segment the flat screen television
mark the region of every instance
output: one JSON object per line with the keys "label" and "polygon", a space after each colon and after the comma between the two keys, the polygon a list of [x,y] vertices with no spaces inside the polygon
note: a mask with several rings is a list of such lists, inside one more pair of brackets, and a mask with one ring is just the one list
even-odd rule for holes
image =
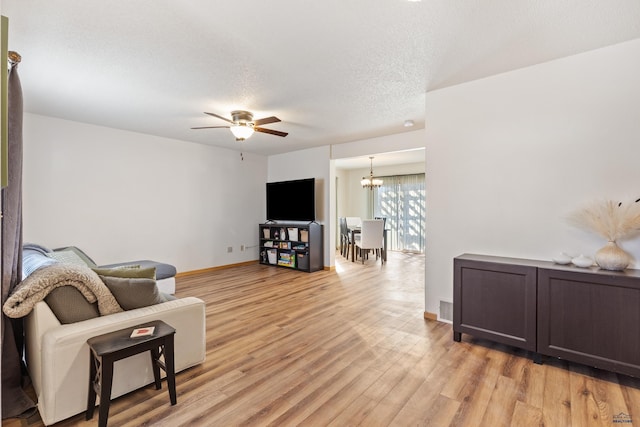
{"label": "flat screen television", "polygon": [[266,184],[266,196],[267,220],[274,221],[315,221],[316,217],[315,212],[315,178],[276,182],[271,182]]}

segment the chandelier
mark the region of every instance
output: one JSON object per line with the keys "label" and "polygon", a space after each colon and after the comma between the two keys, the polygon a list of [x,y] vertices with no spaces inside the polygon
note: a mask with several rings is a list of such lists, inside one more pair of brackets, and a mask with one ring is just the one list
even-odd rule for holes
{"label": "chandelier", "polygon": [[373,173],[372,166],[372,162],[374,157],[369,157],[370,159],[371,164],[370,175],[369,177],[363,177],[361,181],[361,184],[363,188],[368,188],[372,190],[373,190],[374,187],[379,187],[383,184],[382,180],[378,178],[374,178]]}

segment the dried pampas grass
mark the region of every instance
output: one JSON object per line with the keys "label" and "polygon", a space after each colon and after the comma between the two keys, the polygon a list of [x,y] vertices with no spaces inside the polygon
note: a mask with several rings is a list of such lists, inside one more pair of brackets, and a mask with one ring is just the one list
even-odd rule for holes
{"label": "dried pampas grass", "polygon": [[579,227],[596,233],[608,240],[614,242],[620,239],[640,232],[640,199],[624,202],[615,202],[611,200],[606,200],[596,201],[576,212],[569,217],[570,222]]}

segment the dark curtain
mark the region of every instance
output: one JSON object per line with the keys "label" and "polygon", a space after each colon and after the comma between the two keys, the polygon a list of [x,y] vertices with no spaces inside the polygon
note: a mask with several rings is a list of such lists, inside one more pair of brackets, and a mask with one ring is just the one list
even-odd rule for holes
{"label": "dark curtain", "polygon": [[[22,262],[22,124],[23,108],[21,84],[17,72],[17,63],[13,63],[9,72],[8,87],[8,186],[2,190],[2,305],[6,302],[8,296],[21,280]],[[23,334],[22,319],[11,319],[2,314],[2,418],[16,417],[31,411],[35,404],[22,389],[23,373]]]}

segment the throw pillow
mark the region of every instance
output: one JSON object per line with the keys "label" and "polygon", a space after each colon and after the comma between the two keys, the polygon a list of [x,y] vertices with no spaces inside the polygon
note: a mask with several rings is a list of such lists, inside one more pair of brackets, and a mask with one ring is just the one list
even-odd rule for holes
{"label": "throw pillow", "polygon": [[93,271],[99,275],[104,276],[126,278],[137,278],[156,279],[156,271],[155,267],[146,268],[142,268],[141,269],[139,265],[135,266],[130,265],[126,266],[109,268],[93,268]]}
{"label": "throw pillow", "polygon": [[83,267],[87,267],[87,263],[78,256],[74,251],[68,250],[61,251],[55,251],[48,254],[48,256],[62,263],[67,264],[71,264],[78,265]]}
{"label": "throw pillow", "polygon": [[167,300],[158,290],[155,280],[144,278],[126,278],[106,276],[99,276],[106,285],[124,310],[130,310],[166,302]]}
{"label": "throw pillow", "polygon": [[45,298],[45,301],[49,306],[54,314],[62,324],[66,324],[78,322],[93,318],[100,317],[97,302],[89,303],[79,290],[72,286],[62,286],[52,290]]}

